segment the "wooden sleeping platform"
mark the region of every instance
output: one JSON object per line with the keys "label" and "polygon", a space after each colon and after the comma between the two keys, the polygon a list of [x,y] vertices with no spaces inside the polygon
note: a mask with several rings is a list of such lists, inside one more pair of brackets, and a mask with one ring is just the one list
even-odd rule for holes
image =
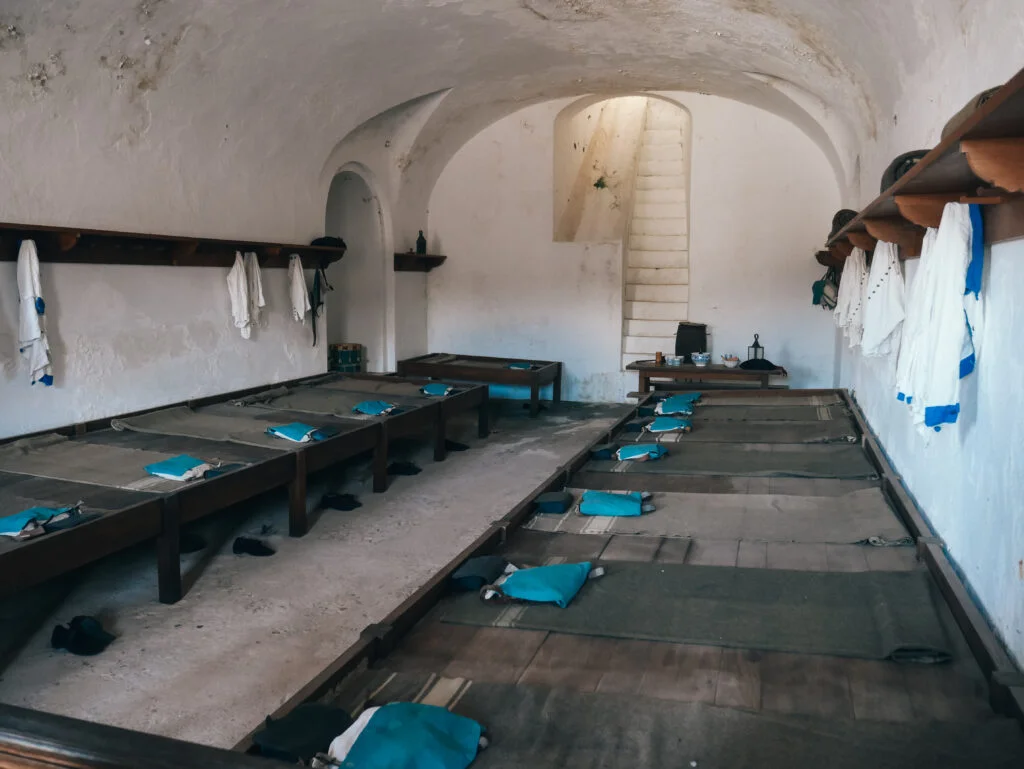
{"label": "wooden sleeping platform", "polygon": [[553,385],[552,400],[557,403],[561,400],[562,363],[558,362],[513,358],[461,355],[446,353],[432,353],[397,362],[398,376],[416,376],[447,381],[473,382],[488,384],[524,386],[530,388],[530,415],[537,416],[540,406],[540,388],[549,384]]}
{"label": "wooden sleeping platform", "polygon": [[[388,377],[330,375],[291,382],[274,388],[245,392],[113,419],[87,424],[52,433],[11,440],[0,445],[0,515],[9,515],[34,506],[61,507],[82,503],[84,513],[98,516],[75,527],[18,542],[0,539],[0,594],[8,594],[75,569],[113,553],[153,539],[157,544],[159,599],[173,604],[185,594],[180,567],[180,527],[276,488],[288,487],[290,536],[301,537],[311,528],[306,488],[308,475],[365,453],[373,452],[374,491],[386,490],[389,443],[398,437],[430,435],[436,460],[444,460],[448,420],[456,414],[473,409],[479,410],[479,434],[487,436],[487,392],[485,387],[463,387],[440,399],[420,395],[421,382]],[[158,479],[146,474],[143,466],[182,454],[233,467],[218,477],[184,483]],[[265,436],[267,426],[300,421],[331,432],[327,439],[303,445]],[[350,413],[355,402],[378,399],[399,404],[401,410],[384,417],[356,417]],[[279,408],[291,398],[292,409]]]}
{"label": "wooden sleeping platform", "polygon": [[[303,703],[331,704],[355,712],[368,704],[419,700],[477,719],[489,730],[490,746],[472,765],[481,769],[688,766],[891,769],[914,766],[947,769],[1010,769],[1024,765],[1024,681],[996,640],[846,393],[765,393],[713,394],[696,412],[718,406],[760,409],[747,427],[765,426],[761,446],[777,431],[764,409],[806,406],[831,409],[857,432],[852,446],[871,470],[792,476],[783,469],[690,474],[683,468],[631,473],[600,465],[590,449],[622,444],[655,396],[627,409],[614,427],[564,464],[410,597],[374,626],[272,715],[277,719]],[[0,706],[0,755],[52,760],[58,740],[62,756],[89,757],[75,765],[132,766],[135,758],[159,754],[224,768],[258,766],[251,737],[229,752],[186,745],[59,717]],[[525,567],[586,560],[607,567],[606,576],[586,584],[565,610],[483,605],[474,594],[453,594],[448,577],[471,556],[491,553]],[[541,493],[566,488],[575,495],[592,488],[650,490],[656,510],[631,519],[537,514],[533,500]],[[858,612],[881,636],[904,633],[900,654],[847,641],[866,630],[842,625]],[[695,419],[707,431],[744,419]],[[736,447],[731,427],[724,427],[723,451]]]}

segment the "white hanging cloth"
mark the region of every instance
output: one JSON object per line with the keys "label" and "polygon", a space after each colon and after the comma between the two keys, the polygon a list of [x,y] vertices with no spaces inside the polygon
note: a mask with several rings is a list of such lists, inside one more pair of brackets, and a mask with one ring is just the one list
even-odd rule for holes
{"label": "white hanging cloth", "polygon": [[249,303],[248,280],[246,276],[245,264],[241,253],[236,251],[235,262],[227,277],[227,282],[231,306],[231,311],[234,324],[240,331],[243,339],[249,339],[251,332]]}
{"label": "white hanging cloth", "polygon": [[20,246],[17,264],[17,278],[20,302],[19,315],[19,348],[22,355],[29,363],[31,385],[38,382],[51,387],[53,380],[49,347],[45,331],[45,303],[42,297],[38,256],[36,246],[33,240],[23,240]]}
{"label": "white hanging cloth", "polygon": [[266,306],[263,290],[260,269],[258,259],[254,252],[246,252],[245,257],[245,266],[248,284],[249,309],[250,323],[252,327],[262,326],[262,308]]}
{"label": "white hanging cloth", "polygon": [[834,315],[836,325],[844,330],[845,335],[849,342],[850,349],[860,344],[863,330],[863,306],[867,284],[866,258],[863,249],[854,248],[844,265]]}
{"label": "white hanging cloth", "polygon": [[[919,355],[915,363],[911,407],[915,421],[921,428],[939,430],[942,425],[956,422],[960,412],[959,395],[961,378],[971,373],[975,365],[972,331],[965,306],[965,286],[970,291],[980,291],[981,269],[983,250],[979,213],[972,225],[972,212],[968,204],[950,203],[945,206],[941,223],[929,259],[929,280],[919,288],[931,292],[931,306]],[[975,224],[977,224],[977,245],[981,250],[973,263]],[[972,276],[968,275],[968,264],[972,266]]]}
{"label": "white hanging cloth", "polygon": [[293,318],[296,322],[304,324],[305,315],[311,308],[308,292],[305,281],[301,259],[298,254],[292,254],[289,260],[289,289],[292,307]]}
{"label": "white hanging cloth", "polygon": [[896,245],[879,240],[876,247],[867,281],[867,290],[863,313],[862,354],[867,357],[888,357],[898,353],[905,314],[904,303],[904,282]]}
{"label": "white hanging cloth", "polygon": [[937,228],[928,228],[925,234],[920,257],[914,278],[907,288],[905,306],[906,315],[902,333],[902,341],[899,353],[896,377],[897,399],[912,405],[914,394],[921,388],[919,376],[924,339],[930,319],[932,302],[935,292],[933,284],[935,272],[932,268],[931,256],[938,233]]}

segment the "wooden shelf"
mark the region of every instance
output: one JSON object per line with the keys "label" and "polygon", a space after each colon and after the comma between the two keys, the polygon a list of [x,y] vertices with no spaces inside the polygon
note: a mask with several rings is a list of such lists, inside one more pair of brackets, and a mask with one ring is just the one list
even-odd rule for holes
{"label": "wooden shelf", "polygon": [[307,268],[323,266],[342,258],[346,248],[173,236],[35,225],[0,223],[0,261],[16,261],[21,241],[27,238],[36,241],[40,261],[91,264],[121,264],[130,265],[232,267],[236,251],[257,253],[262,268],[287,268],[291,254],[299,254]]}
{"label": "wooden shelf", "polygon": [[399,272],[428,272],[444,263],[448,256],[440,255],[430,255],[410,253],[394,253],[394,271]]}
{"label": "wooden shelf", "polygon": [[949,202],[979,203],[983,206],[986,243],[996,243],[1024,237],[1024,178],[1024,70],[1021,70],[975,112],[954,132],[944,139],[894,184],[868,205],[852,220],[827,241],[827,246],[836,259],[842,254],[836,247],[873,245],[873,240],[885,238],[900,245],[901,258],[919,256],[924,227],[937,227],[945,204]]}

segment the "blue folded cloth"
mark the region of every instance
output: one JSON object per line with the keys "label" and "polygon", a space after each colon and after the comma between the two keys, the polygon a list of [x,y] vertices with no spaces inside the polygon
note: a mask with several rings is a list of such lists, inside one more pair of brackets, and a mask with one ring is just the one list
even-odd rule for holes
{"label": "blue folded cloth", "polygon": [[36,506],[8,516],[0,517],[0,535],[16,539],[26,538],[36,532],[42,533],[42,526],[56,516],[67,513],[75,509],[74,507],[53,508]]}
{"label": "blue folded cloth", "polygon": [[532,364],[525,362],[512,362],[506,365],[508,369],[519,370],[529,370],[532,368]]}
{"label": "blue folded cloth", "polygon": [[616,453],[616,458],[621,461],[624,460],[636,460],[641,461],[658,459],[668,454],[667,448],[659,444],[633,444],[626,446],[620,447]]}
{"label": "blue folded cloth", "polygon": [[376,401],[364,401],[357,404],[352,409],[353,413],[356,413],[373,416],[381,416],[386,415],[392,412],[396,409],[396,405],[383,401],[378,400]]}
{"label": "blue folded cloth", "polygon": [[212,469],[212,465],[189,455],[179,455],[166,460],[145,466],[144,470],[151,475],[169,480],[186,481],[203,477],[206,471]]}
{"label": "blue folded cloth", "polygon": [[466,769],[475,760],[483,731],[480,723],[437,706],[406,702],[396,702],[380,706],[372,714],[341,763],[342,767],[354,769],[409,769],[416,766],[425,769]]}
{"label": "blue folded cloth", "polygon": [[633,517],[640,516],[643,511],[643,495],[639,492],[633,492],[622,494],[600,491],[587,490],[583,494],[579,508],[581,515],[594,516],[621,517]]}
{"label": "blue folded cloth", "polygon": [[439,382],[434,382],[423,385],[420,389],[421,393],[427,396],[438,397],[443,397],[449,395],[455,388],[451,385]]}
{"label": "blue folded cloth", "polygon": [[265,432],[270,435],[288,440],[293,442],[302,443],[321,440],[329,436],[326,432],[318,428],[299,422],[294,422],[288,424],[268,427]]}
{"label": "blue folded cloth", "polygon": [[655,413],[661,415],[692,415],[695,400],[700,397],[700,393],[694,393],[695,397],[690,397],[690,394],[683,395],[681,394],[673,395],[657,404],[655,408]]}
{"label": "blue folded cloth", "polygon": [[675,417],[658,417],[645,427],[647,431],[653,433],[660,433],[681,431],[688,432],[692,429],[692,423],[688,420]]}
{"label": "blue folded cloth", "polygon": [[587,562],[571,564],[560,564],[515,570],[500,585],[500,590],[506,597],[537,603],[552,603],[562,608],[566,608],[586,581],[591,571],[591,564]]}

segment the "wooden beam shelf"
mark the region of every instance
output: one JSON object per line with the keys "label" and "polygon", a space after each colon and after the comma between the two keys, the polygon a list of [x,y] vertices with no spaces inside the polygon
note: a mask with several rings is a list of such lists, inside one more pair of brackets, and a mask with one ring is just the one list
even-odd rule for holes
{"label": "wooden beam shelf", "polygon": [[428,272],[446,262],[447,256],[439,255],[432,255],[409,253],[394,253],[394,271],[399,272]]}
{"label": "wooden beam shelf", "polygon": [[903,176],[863,209],[857,216],[828,240],[827,247],[835,254],[834,247],[843,244],[862,247],[873,239],[897,238],[902,258],[919,256],[924,227],[938,227],[945,204],[949,202],[977,203],[983,206],[986,244],[996,243],[1024,237],[1024,160],[1024,70],[1021,70],[953,132],[945,138]]}
{"label": "wooden beam shelf", "polygon": [[287,268],[291,254],[299,254],[307,268],[323,266],[343,258],[345,247],[300,245],[203,238],[20,224],[0,223],[0,261],[16,261],[21,241],[27,239],[35,240],[41,261],[88,264],[123,264],[127,265],[232,267],[236,252],[256,252],[262,268]]}

